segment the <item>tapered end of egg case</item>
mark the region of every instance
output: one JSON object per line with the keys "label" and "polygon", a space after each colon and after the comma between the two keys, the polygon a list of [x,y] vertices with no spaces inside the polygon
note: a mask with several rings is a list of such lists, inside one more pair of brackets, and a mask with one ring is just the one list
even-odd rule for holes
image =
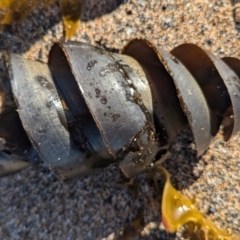
{"label": "tapered end of egg case", "polygon": [[227,140],[232,136],[234,136],[240,129],[240,88],[239,71],[237,66],[240,66],[240,60],[233,58],[226,58],[220,59],[218,58],[208,51],[204,50],[193,44],[183,44],[170,51],[176,58],[180,60],[194,77],[201,89],[208,105],[211,117],[211,133],[214,137],[218,131],[221,125],[223,129],[224,139]]}
{"label": "tapered end of egg case", "polygon": [[240,129],[239,114],[240,116],[240,103],[239,99],[240,83],[237,67],[239,64],[239,60],[230,61],[228,58],[222,60],[207,51],[200,48],[192,44],[184,44],[179,46],[172,50],[170,54],[158,47],[145,40],[140,39],[136,39],[131,41],[123,48],[122,53],[130,56],[137,60],[141,65],[146,75],[149,82],[153,98],[153,112],[155,125],[157,130],[157,134],[161,134],[163,128],[166,132],[167,140],[170,146],[177,134],[186,124],[186,119],[190,126],[193,134],[196,145],[197,155],[202,155],[209,145],[213,136],[215,136],[221,126],[223,127],[225,140],[236,134]]}

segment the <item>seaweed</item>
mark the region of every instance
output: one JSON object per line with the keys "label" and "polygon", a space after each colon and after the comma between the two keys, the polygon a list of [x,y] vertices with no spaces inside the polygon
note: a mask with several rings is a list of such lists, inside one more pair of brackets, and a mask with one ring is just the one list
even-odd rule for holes
{"label": "seaweed", "polygon": [[229,234],[225,231],[215,226],[198,211],[195,206],[195,201],[191,200],[184,196],[173,187],[170,180],[170,175],[167,170],[162,167],[156,167],[156,172],[160,172],[165,178],[165,182],[162,199],[162,206],[161,204],[162,212],[162,222],[166,230],[167,231],[172,233],[178,231],[183,225],[185,228],[185,234],[188,238],[196,240],[235,240],[239,239]]}
{"label": "seaweed", "polygon": [[[20,0],[22,1],[16,0],[0,0],[0,25],[2,26],[9,25],[13,23],[22,21],[29,15],[33,12],[35,8],[39,7],[45,8],[54,3],[56,0]],[[57,0],[59,4],[62,12],[62,16],[65,32],[65,38],[68,39],[73,35],[74,35],[76,31],[79,26],[81,13],[84,0]]]}

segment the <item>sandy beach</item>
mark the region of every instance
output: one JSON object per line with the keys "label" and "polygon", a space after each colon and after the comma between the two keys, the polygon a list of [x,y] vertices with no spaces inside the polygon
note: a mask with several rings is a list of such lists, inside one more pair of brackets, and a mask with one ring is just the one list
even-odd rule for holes
{"label": "sandy beach", "polygon": [[[177,240],[184,239],[180,232],[173,234],[166,233],[161,223],[161,216],[160,207],[162,191],[155,188],[154,182],[144,174],[138,176],[135,181],[126,179],[116,163],[96,173],[65,183],[58,180],[54,172],[50,171],[46,165],[42,164],[27,169],[17,174],[0,179],[0,239],[5,240],[51,239],[66,240],[120,240],[124,229],[135,220],[140,220],[142,227],[136,234],[130,235],[128,239],[148,239]],[[120,51],[129,40],[136,38],[144,38],[168,51],[183,43],[193,43],[212,52],[217,56],[222,57],[227,56],[240,57],[240,34],[233,15],[233,1],[226,0],[103,0],[86,0],[81,19],[81,26],[71,40],[85,42],[114,51]],[[216,225],[233,234],[240,235],[240,135],[236,136],[226,143],[222,140],[220,134],[215,138],[207,151],[201,158],[197,158],[194,153],[194,143],[190,132],[187,128],[177,137],[172,149],[172,157],[163,164],[172,175],[173,185],[186,196],[196,199],[196,205],[203,214]],[[30,59],[46,62],[49,51],[53,42],[63,38],[63,29],[59,7],[56,4],[47,9],[36,9],[33,14],[21,23],[6,27],[0,35],[0,49],[21,54]]]}

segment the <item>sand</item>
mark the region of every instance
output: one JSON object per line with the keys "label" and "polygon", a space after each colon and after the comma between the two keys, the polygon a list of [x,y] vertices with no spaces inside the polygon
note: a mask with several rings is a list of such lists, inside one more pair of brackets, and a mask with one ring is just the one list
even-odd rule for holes
{"label": "sand", "polygon": [[[105,239],[119,239],[124,228],[135,219],[139,220],[143,227],[135,236],[128,239],[183,239],[180,232],[176,234],[167,234],[161,223],[160,203],[161,199],[161,188],[157,191],[152,180],[143,174],[137,177],[135,181],[129,181],[125,178],[116,164],[90,175],[65,183],[58,180],[55,174],[42,163],[35,167],[29,168],[17,174],[0,179],[0,238],[5,240],[12,239],[61,239],[65,240],[80,239],[86,240]],[[219,57],[227,56],[240,57],[240,35],[234,19],[233,11],[234,1],[226,0],[129,0],[125,1],[109,0],[87,0],[83,10],[81,26],[72,40],[82,41],[111,50],[119,50],[130,40],[137,37],[145,38],[167,50],[186,42],[195,44],[211,51]],[[232,139],[227,143],[223,142],[219,136],[214,140],[202,158],[196,158],[191,133],[187,131],[177,138],[173,148],[173,155],[165,164],[166,168],[171,172],[174,185],[187,196],[196,199],[197,207],[215,224],[226,229],[229,233],[240,234],[240,140],[239,135]],[[46,61],[51,44],[58,39],[62,39],[62,24],[58,5],[52,5],[49,9],[37,10],[22,23],[7,27],[0,36],[0,49],[23,54],[27,58],[37,60]]]}

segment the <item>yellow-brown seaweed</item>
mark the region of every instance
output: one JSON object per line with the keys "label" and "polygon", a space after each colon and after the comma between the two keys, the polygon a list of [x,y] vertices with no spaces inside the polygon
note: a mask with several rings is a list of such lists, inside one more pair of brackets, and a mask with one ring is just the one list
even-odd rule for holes
{"label": "yellow-brown seaweed", "polygon": [[214,240],[237,240],[233,236],[229,234],[225,231],[216,227],[199,212],[194,205],[194,201],[187,198],[177,191],[172,185],[170,179],[170,175],[167,170],[162,167],[157,167],[156,171],[164,175],[166,181],[164,187],[162,201],[162,221],[164,226],[167,231],[172,233],[178,231],[183,225],[186,229],[186,232],[189,237],[195,236],[189,239]]}
{"label": "yellow-brown seaweed", "polygon": [[[7,25],[24,20],[28,15],[32,13],[34,9],[38,6],[46,7],[55,2],[55,0],[20,0],[22,1],[16,0],[0,0],[0,25]],[[80,23],[80,18],[82,7],[84,0],[58,0],[61,8],[64,27],[65,31],[65,36],[68,40],[72,35],[74,35]]]}
{"label": "yellow-brown seaweed", "polygon": [[75,34],[75,33],[79,27],[80,23],[80,16],[82,11],[82,7],[84,2],[84,0],[61,0],[60,3],[60,5],[63,17],[62,15],[62,17],[65,30],[65,38],[68,39]]}

